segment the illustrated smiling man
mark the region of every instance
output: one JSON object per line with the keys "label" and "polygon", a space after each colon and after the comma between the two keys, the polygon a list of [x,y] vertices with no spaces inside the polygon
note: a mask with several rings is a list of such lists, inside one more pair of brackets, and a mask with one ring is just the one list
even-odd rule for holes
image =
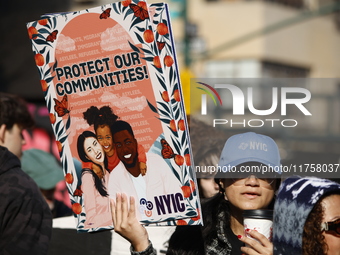
{"label": "illustrated smiling man", "polygon": [[[135,197],[136,205],[139,210],[140,214],[136,213],[139,219],[145,219],[148,217],[156,218],[159,213],[155,207],[154,197],[170,194],[182,194],[181,187],[179,182],[172,173],[170,168],[163,158],[156,154],[152,153],[147,153],[147,172],[144,176],[141,174],[140,167],[138,163],[138,144],[130,124],[124,121],[116,121],[112,127],[112,134],[118,157],[121,162],[113,170],[110,174],[109,183],[109,196],[115,199],[117,193],[125,193],[128,197],[131,196]],[[174,212],[175,211],[167,209],[169,213]]]}

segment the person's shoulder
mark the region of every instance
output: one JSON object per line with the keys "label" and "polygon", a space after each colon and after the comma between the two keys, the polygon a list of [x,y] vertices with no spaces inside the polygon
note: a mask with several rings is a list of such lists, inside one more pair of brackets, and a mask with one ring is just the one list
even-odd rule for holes
{"label": "person's shoulder", "polygon": [[[149,170],[149,173],[154,172],[155,172],[158,174],[163,174],[170,173],[170,168],[168,164],[165,160],[164,158],[157,154],[148,152],[147,155],[147,163],[146,161],[147,167],[147,173]],[[164,169],[164,171],[159,171],[160,167],[162,169]]]}
{"label": "person's shoulder", "polygon": [[160,155],[153,152],[147,152],[146,155],[148,157],[157,158],[161,158],[161,156]]}
{"label": "person's shoulder", "polygon": [[147,162],[150,160],[150,161],[154,161],[165,162],[164,158],[162,157],[158,154],[150,152],[148,152],[147,154],[146,152]]}
{"label": "person's shoulder", "polygon": [[123,163],[120,160],[118,164],[110,173],[109,178],[112,179],[113,179],[114,176],[120,175],[128,173],[128,172],[125,167]]}
{"label": "person's shoulder", "polygon": [[14,168],[20,168],[21,166],[21,164],[19,158],[9,151],[6,147],[0,146],[0,175],[7,172],[8,171],[13,169]]}
{"label": "person's shoulder", "polygon": [[84,180],[88,179],[93,178],[93,174],[90,172],[93,170],[87,169],[83,169],[82,171],[81,178],[82,180],[86,179]]}
{"label": "person's shoulder", "polygon": [[[47,212],[51,212],[50,211],[41,193],[39,188],[33,179],[18,167],[14,167],[16,168],[11,169],[4,174],[0,178],[0,192],[2,195],[1,206],[11,205],[13,207],[21,208],[20,210],[24,212],[24,214],[41,214],[42,210]],[[37,210],[30,212],[26,210],[32,210],[32,206],[36,208],[41,208],[41,210]],[[25,204],[27,206],[21,206]]]}
{"label": "person's shoulder", "polygon": [[18,196],[22,195],[27,196],[35,196],[36,193],[40,193],[39,189],[37,185],[33,179],[18,166],[16,166],[7,170],[7,171],[0,175],[0,189],[2,194],[6,194],[6,193]]}

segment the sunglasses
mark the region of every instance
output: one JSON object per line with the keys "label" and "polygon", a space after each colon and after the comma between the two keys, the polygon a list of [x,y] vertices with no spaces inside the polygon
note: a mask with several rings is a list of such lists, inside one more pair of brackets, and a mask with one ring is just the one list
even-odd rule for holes
{"label": "sunglasses", "polygon": [[273,184],[276,178],[268,178],[262,177],[260,178],[254,175],[246,175],[248,176],[243,176],[238,178],[232,177],[234,178],[231,178],[236,186],[243,185],[246,179],[250,178],[254,178],[259,180],[260,181],[264,184],[268,185],[269,186]]}
{"label": "sunglasses", "polygon": [[321,224],[321,231],[332,231],[339,235],[340,235],[340,219],[337,219],[337,220],[330,222],[325,222]]}

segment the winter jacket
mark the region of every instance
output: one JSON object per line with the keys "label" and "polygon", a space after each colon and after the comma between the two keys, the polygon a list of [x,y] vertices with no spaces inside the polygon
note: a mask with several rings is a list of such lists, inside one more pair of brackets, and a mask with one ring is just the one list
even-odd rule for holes
{"label": "winter jacket", "polygon": [[20,255],[25,254],[40,255],[47,254],[49,241],[51,237],[52,227],[52,214],[37,185],[26,173],[21,170],[20,160],[5,147],[0,146],[0,254]]}

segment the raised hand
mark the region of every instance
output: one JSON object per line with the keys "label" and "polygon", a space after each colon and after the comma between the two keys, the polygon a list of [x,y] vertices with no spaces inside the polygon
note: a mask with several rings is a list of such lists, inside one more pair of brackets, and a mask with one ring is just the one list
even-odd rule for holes
{"label": "raised hand", "polygon": [[140,223],[136,218],[135,207],[135,202],[134,197],[130,197],[130,203],[129,203],[126,195],[124,194],[117,193],[116,198],[116,203],[112,198],[111,201],[112,216],[114,227],[114,231],[121,235],[123,237],[130,242],[136,252],[143,251],[149,246],[149,239],[148,234],[146,230]]}

